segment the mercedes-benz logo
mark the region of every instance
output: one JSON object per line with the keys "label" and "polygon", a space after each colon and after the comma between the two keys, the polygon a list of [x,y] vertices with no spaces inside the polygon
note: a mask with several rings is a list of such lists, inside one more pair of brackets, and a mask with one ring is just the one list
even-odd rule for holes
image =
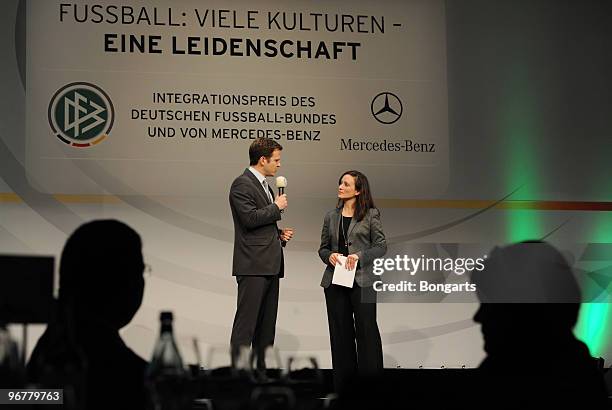
{"label": "mercedes-benz logo", "polygon": [[377,121],[384,124],[391,124],[396,122],[401,117],[403,110],[402,104],[399,98],[394,94],[390,92],[381,92],[373,98],[371,105],[371,110],[372,114]]}

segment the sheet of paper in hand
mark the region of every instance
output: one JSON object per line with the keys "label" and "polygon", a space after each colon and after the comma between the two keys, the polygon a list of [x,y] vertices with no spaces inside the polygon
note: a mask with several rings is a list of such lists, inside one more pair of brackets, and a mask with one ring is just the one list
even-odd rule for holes
{"label": "sheet of paper in hand", "polygon": [[347,257],[339,255],[335,268],[332,281],[332,284],[336,284],[342,286],[352,288],[354,283],[356,268],[356,263],[352,270],[348,270],[346,267],[346,263]]}

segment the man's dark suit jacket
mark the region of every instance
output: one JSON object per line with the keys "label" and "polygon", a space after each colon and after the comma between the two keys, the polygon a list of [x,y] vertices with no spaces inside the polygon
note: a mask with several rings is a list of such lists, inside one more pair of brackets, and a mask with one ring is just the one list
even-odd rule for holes
{"label": "man's dark suit jacket", "polygon": [[233,276],[240,276],[244,275],[261,276],[276,275],[283,276],[283,263],[281,242],[279,238],[279,232],[276,222],[282,218],[279,208],[269,200],[262,185],[248,168],[244,173],[234,180],[230,189],[229,200],[234,223],[235,234],[233,256]]}

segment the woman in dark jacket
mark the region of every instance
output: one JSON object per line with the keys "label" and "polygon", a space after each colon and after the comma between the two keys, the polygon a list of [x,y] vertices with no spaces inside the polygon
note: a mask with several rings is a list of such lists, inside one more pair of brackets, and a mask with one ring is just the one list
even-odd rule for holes
{"label": "woman in dark jacket", "polygon": [[[383,256],[387,249],[379,211],[374,204],[366,175],[357,171],[346,171],[339,180],[337,207],[326,214],[322,230],[320,247],[318,252],[322,261],[327,265],[322,278],[321,285],[324,289],[328,318],[335,389],[341,392],[345,389],[352,376],[358,373],[365,376],[376,376],[381,373],[383,366],[382,343],[376,320],[376,296],[372,286],[374,280],[371,271],[373,260]],[[333,273],[340,255],[346,256],[346,266],[349,270],[356,266],[355,279],[352,287],[348,287],[332,284]]]}

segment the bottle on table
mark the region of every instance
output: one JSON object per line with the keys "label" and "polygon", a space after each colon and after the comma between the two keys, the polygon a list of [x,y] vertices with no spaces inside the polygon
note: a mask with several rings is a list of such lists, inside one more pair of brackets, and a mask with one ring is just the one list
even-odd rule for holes
{"label": "bottle on table", "polygon": [[152,404],[155,410],[177,410],[188,409],[191,403],[190,382],[188,373],[185,368],[173,334],[173,313],[168,311],[162,311],[160,315],[160,335],[155,345],[152,357],[146,371],[146,383],[149,390]]}

